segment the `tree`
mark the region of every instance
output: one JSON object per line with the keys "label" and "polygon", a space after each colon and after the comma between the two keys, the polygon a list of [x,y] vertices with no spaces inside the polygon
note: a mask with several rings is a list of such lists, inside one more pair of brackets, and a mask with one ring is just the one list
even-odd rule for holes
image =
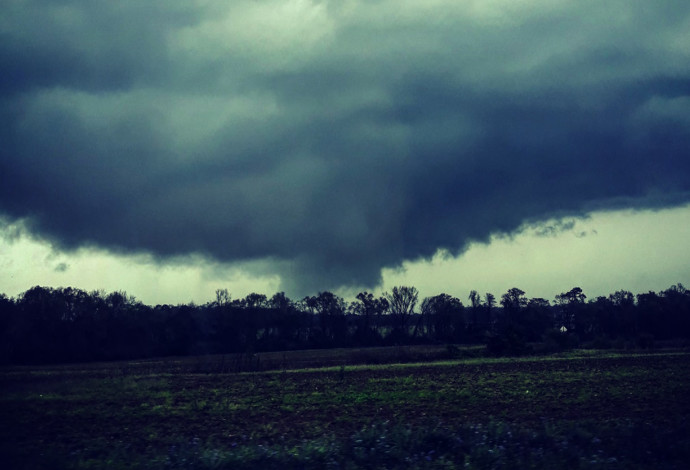
{"label": "tree", "polygon": [[481,305],[481,300],[480,296],[476,290],[471,290],[468,299],[470,300],[472,309],[478,309]]}
{"label": "tree", "polygon": [[527,300],[525,297],[525,292],[517,287],[513,287],[503,294],[500,302],[503,308],[504,318],[504,323],[511,324],[520,323],[522,310],[527,304]]}
{"label": "tree", "polygon": [[397,334],[404,338],[409,335],[408,327],[409,317],[413,314],[418,298],[418,292],[415,287],[401,286],[392,288],[392,293],[383,294],[389,304],[389,309],[395,320],[395,329]]}
{"label": "tree", "polygon": [[587,298],[580,287],[574,287],[569,291],[565,293],[557,294],[556,299],[557,303],[562,304],[580,304],[584,303],[585,299]]}
{"label": "tree", "polygon": [[364,320],[364,326],[369,328],[372,324],[374,319],[384,313],[389,309],[389,301],[384,297],[375,298],[373,294],[365,291],[357,294],[355,303],[354,301],[351,306],[353,313],[361,316]]}
{"label": "tree", "polygon": [[481,298],[476,290],[471,290],[468,299],[470,302],[472,314],[472,329],[476,331],[478,330],[479,318],[479,310],[481,306]]}
{"label": "tree", "polygon": [[585,310],[587,313],[588,319],[591,323],[591,336],[595,338],[599,337],[600,341],[603,337],[611,339],[615,336],[618,328],[613,312],[614,308],[612,303],[608,297],[603,296],[599,296],[594,299],[589,301]]}
{"label": "tree", "polygon": [[265,308],[268,304],[268,300],[266,295],[262,294],[254,293],[249,293],[241,302],[242,307],[249,309],[258,309]]}
{"label": "tree", "polygon": [[319,292],[318,296],[305,298],[306,304],[310,309],[318,315],[322,336],[322,346],[327,346],[342,345],[346,339],[347,333],[347,324],[344,313],[346,309],[345,300],[329,291]]}
{"label": "tree", "polygon": [[487,292],[485,295],[485,304],[488,310],[490,311],[496,304],[495,296],[491,293]]}
{"label": "tree", "polygon": [[548,300],[541,298],[533,298],[528,301],[522,317],[526,339],[528,341],[539,341],[546,330],[553,327],[553,320],[550,305]]}
{"label": "tree", "polygon": [[501,304],[503,308],[512,311],[516,311],[527,305],[527,300],[524,296],[525,292],[518,288],[513,287],[503,294],[501,300]]}
{"label": "tree", "polygon": [[[576,330],[576,319],[578,311],[582,310],[586,297],[581,288],[579,287],[575,287],[568,292],[559,294],[555,296],[555,302],[559,307],[560,318],[559,318],[560,328],[564,327],[568,330]],[[582,321],[579,325],[582,326]]]}
{"label": "tree", "polygon": [[667,314],[667,309],[664,308],[664,299],[655,292],[651,291],[647,293],[636,295],[638,315],[641,329],[649,334],[653,335],[657,339],[670,339],[673,335],[673,325],[672,317]]}
{"label": "tree", "polygon": [[13,338],[12,326],[15,319],[15,303],[4,294],[0,294],[0,364],[11,361],[11,342]]}
{"label": "tree", "polygon": [[496,305],[496,301],[495,296],[491,293],[487,292],[485,295],[486,320],[486,322],[489,330],[492,330],[494,326],[493,313],[493,309]]}
{"label": "tree", "polygon": [[503,308],[503,313],[501,321],[497,323],[496,328],[485,336],[486,340],[487,352],[492,355],[500,356],[505,355],[521,355],[530,351],[530,347],[527,345],[526,340],[523,311],[527,305],[527,300],[524,296],[525,292],[518,288],[514,287],[501,296],[501,304]]}
{"label": "tree", "polygon": [[59,362],[65,360],[61,352],[64,347],[65,338],[61,318],[63,314],[64,305],[59,301],[53,289],[39,286],[35,286],[24,292],[18,299],[17,306],[19,313],[17,325],[17,337],[23,340],[14,345],[15,352],[22,362]]}
{"label": "tree", "polygon": [[225,306],[230,305],[231,301],[231,297],[228,291],[229,290],[225,288],[223,289],[216,289],[215,293],[216,297],[216,301],[215,302],[217,306]]}
{"label": "tree", "polygon": [[285,349],[294,348],[300,336],[300,316],[293,302],[286,296],[284,292],[278,292],[272,296],[268,303],[272,312],[271,321],[277,330],[277,337],[272,347],[275,349]]}
{"label": "tree", "polygon": [[637,317],[637,313],[635,310],[635,297],[631,292],[624,290],[619,290],[608,296],[611,303],[615,318],[619,331],[623,333],[625,337],[634,338],[639,332]]}
{"label": "tree", "polygon": [[186,305],[182,305],[172,309],[164,318],[165,344],[163,345],[166,355],[187,355],[193,353],[195,342],[199,337],[197,325],[194,316],[196,308]]}
{"label": "tree", "polygon": [[251,293],[239,302],[241,319],[238,322],[243,332],[243,350],[246,352],[254,351],[258,337],[263,329],[263,336],[267,335],[266,326],[266,308],[269,303],[265,294]]}
{"label": "tree", "polygon": [[270,307],[284,314],[286,314],[293,306],[292,301],[288,298],[284,292],[278,292],[272,296],[268,303]]}
{"label": "tree", "polygon": [[441,341],[448,341],[459,340],[464,329],[463,314],[464,307],[459,299],[444,293],[433,297],[428,297],[424,299],[421,305],[421,312],[427,326],[427,330],[431,332],[432,336]]}
{"label": "tree", "polygon": [[365,291],[357,294],[356,299],[350,306],[350,311],[359,317],[356,334],[357,341],[363,344],[372,344],[381,338],[378,332],[378,327],[381,315],[389,309],[389,305],[388,300],[384,297],[375,298],[373,294]]}
{"label": "tree", "polygon": [[681,337],[690,338],[690,290],[686,289],[682,284],[679,283],[660,293],[663,298],[668,312],[673,316],[674,330],[674,337]]}

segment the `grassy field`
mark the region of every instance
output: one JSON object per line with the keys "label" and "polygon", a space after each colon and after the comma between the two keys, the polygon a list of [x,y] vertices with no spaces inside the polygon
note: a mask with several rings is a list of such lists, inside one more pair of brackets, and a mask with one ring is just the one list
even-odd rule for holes
{"label": "grassy field", "polygon": [[[681,468],[690,456],[690,431],[690,352],[661,350],[652,354],[579,351],[565,355],[511,359],[473,358],[474,350],[465,350],[466,359],[442,359],[447,353],[443,347],[369,350],[314,351],[243,357],[207,357],[138,362],[36,367],[7,367],[0,370],[0,452],[7,468],[242,468],[437,468],[553,468],[545,465],[573,468]],[[257,369],[253,372],[234,372],[238,369]]]}

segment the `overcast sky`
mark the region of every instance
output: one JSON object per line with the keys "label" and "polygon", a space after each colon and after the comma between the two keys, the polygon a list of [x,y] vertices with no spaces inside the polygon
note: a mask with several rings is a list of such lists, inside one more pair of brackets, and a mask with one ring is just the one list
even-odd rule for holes
{"label": "overcast sky", "polygon": [[294,298],[324,290],[385,289],[400,283],[416,285],[426,294],[446,292],[465,297],[470,288],[500,294],[514,285],[546,299],[580,284],[590,296],[616,289],[659,290],[679,281],[689,285],[690,157],[690,3],[685,0],[415,0],[239,0],[227,1],[153,0],[5,0],[0,10],[0,291],[13,296],[35,284],[125,290],[149,303],[211,300],[217,287],[228,287],[234,295],[283,290]]}

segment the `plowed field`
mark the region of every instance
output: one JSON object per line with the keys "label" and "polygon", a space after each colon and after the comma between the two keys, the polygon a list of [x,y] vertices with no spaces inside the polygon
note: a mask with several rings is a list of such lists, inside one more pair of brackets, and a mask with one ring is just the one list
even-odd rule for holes
{"label": "plowed field", "polygon": [[122,448],[134,452],[165,448],[181,440],[198,439],[227,448],[243,442],[297,442],[325,435],[346,436],[373,423],[388,422],[414,426],[441,423],[449,426],[481,423],[498,420],[525,426],[542,422],[587,421],[606,422],[630,419],[660,426],[690,417],[690,353],[676,351],[651,354],[575,354],[570,356],[511,359],[481,359],[414,364],[337,367],[269,372],[208,374],[147,371],[124,372],[121,364],[61,367],[7,368],[0,371],[0,452],[14,462],[46,451],[62,457],[100,449]]}

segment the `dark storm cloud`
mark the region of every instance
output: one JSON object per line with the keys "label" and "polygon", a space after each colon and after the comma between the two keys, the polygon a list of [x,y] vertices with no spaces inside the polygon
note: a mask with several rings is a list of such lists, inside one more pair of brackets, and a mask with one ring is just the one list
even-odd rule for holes
{"label": "dark storm cloud", "polygon": [[[570,220],[566,221],[562,220],[558,220],[554,222],[549,224],[543,224],[538,227],[534,230],[534,235],[540,237],[554,237],[558,235],[563,232],[572,231],[576,224],[575,220]],[[586,236],[586,232],[581,232],[582,236]]]}
{"label": "dark storm cloud", "polygon": [[0,21],[0,212],[13,219],[24,218],[34,231],[69,249],[91,244],[118,251],[145,251],[164,257],[196,252],[224,261],[268,260],[282,275],[287,291],[301,294],[348,285],[372,286],[378,282],[381,268],[432,255],[441,247],[459,253],[470,240],[486,240],[492,233],[513,231],[525,223],[612,207],[662,207],[690,201],[690,51],[687,40],[690,4],[680,1],[399,2],[253,1],[219,2],[73,2],[8,1]]}

